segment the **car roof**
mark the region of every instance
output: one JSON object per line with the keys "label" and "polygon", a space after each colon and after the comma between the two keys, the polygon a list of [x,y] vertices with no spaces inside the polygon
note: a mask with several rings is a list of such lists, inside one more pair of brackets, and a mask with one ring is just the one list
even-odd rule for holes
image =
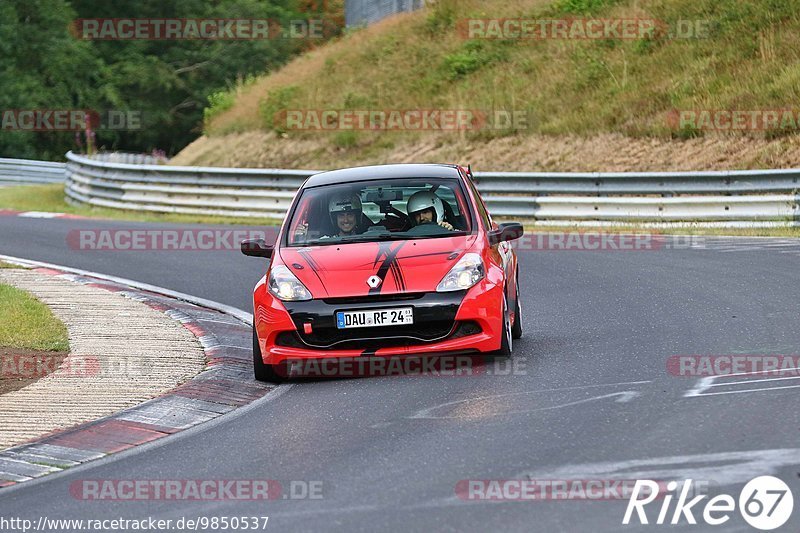
{"label": "car roof", "polygon": [[388,165],[381,165],[357,167],[328,171],[313,175],[305,182],[303,188],[377,179],[422,178],[456,178],[460,176],[457,165],[433,164],[390,164]]}

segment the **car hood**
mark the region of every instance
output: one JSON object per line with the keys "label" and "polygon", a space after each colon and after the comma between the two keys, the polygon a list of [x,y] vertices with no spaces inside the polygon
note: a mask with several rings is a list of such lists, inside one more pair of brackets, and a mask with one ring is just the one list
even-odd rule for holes
{"label": "car hood", "polygon": [[[372,294],[390,294],[434,291],[441,280],[457,261],[475,243],[476,235],[462,235],[451,237],[394,241],[387,241],[304,247],[287,247],[280,250],[280,259],[309,290],[315,298],[364,296]],[[367,281],[374,274],[382,279],[379,286],[371,288]]]}

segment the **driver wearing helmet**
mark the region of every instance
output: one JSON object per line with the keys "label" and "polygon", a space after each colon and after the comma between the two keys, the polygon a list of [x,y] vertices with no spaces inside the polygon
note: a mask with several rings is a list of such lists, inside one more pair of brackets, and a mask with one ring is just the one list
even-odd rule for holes
{"label": "driver wearing helmet", "polygon": [[359,195],[354,193],[337,193],[330,200],[328,209],[335,232],[338,232],[334,236],[343,236],[354,235],[360,233],[359,226],[362,219],[362,204]]}
{"label": "driver wearing helmet", "polygon": [[[362,204],[358,194],[351,192],[341,192],[333,194],[328,203],[328,211],[332,225],[333,231],[328,234],[320,236],[321,239],[346,236],[358,234],[363,232],[363,228],[361,228],[362,216]],[[299,225],[295,233],[295,239],[305,239],[308,233],[308,223],[306,222]]]}
{"label": "driver wearing helmet", "polygon": [[412,225],[436,224],[448,230],[454,230],[454,227],[443,219],[444,215],[444,209],[442,201],[435,193],[428,191],[418,191],[409,198],[407,205],[407,211],[411,219]]}

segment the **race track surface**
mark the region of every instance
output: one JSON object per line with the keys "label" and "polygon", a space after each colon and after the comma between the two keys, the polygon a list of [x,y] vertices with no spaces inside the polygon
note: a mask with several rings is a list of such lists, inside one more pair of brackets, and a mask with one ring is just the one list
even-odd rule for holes
{"label": "race track surface", "polygon": [[[580,531],[663,530],[666,526],[621,526],[627,501],[468,501],[457,496],[456,487],[463,480],[519,479],[558,480],[696,479],[710,482],[711,492],[737,495],[746,481],[760,475],[776,475],[800,495],[800,416],[796,401],[800,379],[769,380],[755,376],[738,385],[723,377],[702,383],[699,377],[674,376],[666,366],[670,356],[799,354],[800,338],[798,322],[800,244],[795,241],[709,238],[702,249],[665,249],[654,251],[520,251],[525,337],[515,343],[515,372],[465,377],[408,376],[302,382],[212,424],[69,471],[0,492],[0,516],[28,518],[148,518],[269,516],[269,531]],[[133,279],[232,305],[249,312],[251,288],[263,274],[264,262],[232,251],[84,251],[67,245],[67,232],[77,229],[156,227],[140,223],[1,217],[0,253]],[[272,479],[287,487],[313,481],[322,487],[322,498],[264,501],[84,501],[69,492],[74,481],[149,479],[190,480]],[[752,531],[738,514],[733,514],[724,531]],[[704,525],[689,526],[683,520],[677,531],[721,530]],[[784,530],[798,531],[799,509]],[[653,504],[647,511],[654,522],[661,504]]]}

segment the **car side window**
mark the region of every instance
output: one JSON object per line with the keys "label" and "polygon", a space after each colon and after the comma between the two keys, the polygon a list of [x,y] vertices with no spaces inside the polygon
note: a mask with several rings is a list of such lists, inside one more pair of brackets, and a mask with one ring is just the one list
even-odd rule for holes
{"label": "car side window", "polygon": [[452,225],[456,230],[466,230],[468,227],[468,223],[464,216],[460,204],[464,201],[459,197],[464,194],[457,195],[453,189],[447,186],[441,186],[436,189],[435,193],[442,201],[445,212],[444,220]]}
{"label": "car side window", "polygon": [[492,224],[491,218],[487,211],[482,199],[475,186],[472,180],[468,180],[469,186],[473,194],[476,199],[476,205],[478,212],[479,216],[483,222],[484,226],[487,231],[491,231],[493,227]]}

